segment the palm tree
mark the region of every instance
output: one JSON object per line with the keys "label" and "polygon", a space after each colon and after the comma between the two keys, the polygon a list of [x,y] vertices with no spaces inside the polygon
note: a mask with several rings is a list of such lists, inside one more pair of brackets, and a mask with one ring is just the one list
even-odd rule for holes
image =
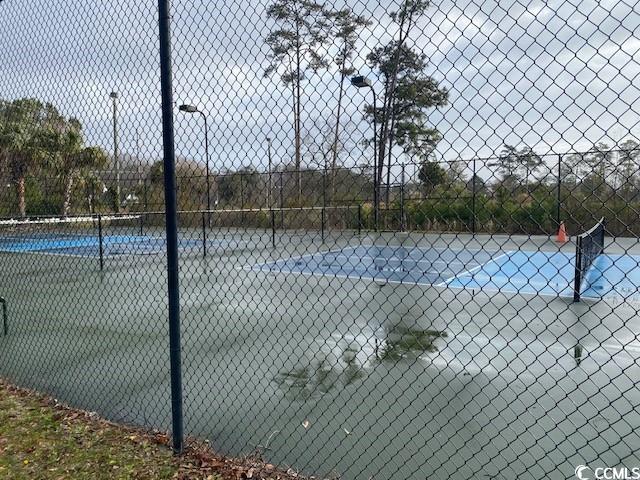
{"label": "palm tree", "polygon": [[99,169],[105,167],[108,162],[108,155],[99,147],[87,147],[83,137],[81,124],[76,118],[70,118],[69,120],[49,130],[48,135],[48,150],[52,163],[63,179],[64,189],[63,202],[61,212],[63,216],[67,216],[71,207],[72,191],[75,180],[89,174],[91,170]]}
{"label": "palm tree", "polygon": [[26,216],[25,183],[29,171],[45,158],[46,154],[42,141],[43,125],[59,117],[57,110],[50,104],[44,104],[36,99],[23,98],[0,105],[0,163],[10,174],[12,183],[15,185],[18,202],[18,210],[21,217]]}

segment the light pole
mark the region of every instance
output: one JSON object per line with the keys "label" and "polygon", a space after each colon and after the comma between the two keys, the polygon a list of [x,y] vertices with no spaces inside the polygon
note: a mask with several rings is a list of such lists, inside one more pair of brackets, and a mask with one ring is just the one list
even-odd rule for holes
{"label": "light pole", "polygon": [[351,84],[358,88],[368,88],[371,90],[373,97],[373,124],[374,136],[373,140],[374,146],[374,160],[373,164],[374,174],[373,182],[374,220],[374,225],[375,231],[378,231],[379,225],[379,197],[378,176],[377,139],[377,121],[376,117],[377,113],[376,98],[376,93],[373,87],[371,80],[363,76],[356,76],[351,78]]}
{"label": "light pole", "polygon": [[210,187],[209,153],[208,136],[208,120],[206,114],[195,106],[187,104],[179,105],[179,110],[183,112],[190,113],[197,113],[201,115],[204,120],[205,147],[206,167],[206,180],[207,202],[207,212],[209,227],[210,225],[210,212],[211,208]]}
{"label": "light pole", "polygon": [[110,93],[110,98],[112,99],[113,109],[113,133],[114,155],[114,160],[116,179],[115,208],[117,214],[120,210],[120,198],[121,194],[120,185],[120,169],[119,158],[118,143],[117,120],[117,105],[118,93],[114,91]]}

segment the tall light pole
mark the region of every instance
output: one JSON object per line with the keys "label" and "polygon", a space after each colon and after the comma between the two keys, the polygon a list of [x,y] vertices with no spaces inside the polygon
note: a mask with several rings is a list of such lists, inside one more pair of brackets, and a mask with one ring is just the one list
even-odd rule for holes
{"label": "tall light pole", "polygon": [[373,164],[374,174],[373,182],[374,222],[375,231],[378,231],[379,227],[379,188],[378,176],[377,139],[377,121],[376,117],[377,113],[376,98],[377,98],[375,90],[373,87],[371,80],[363,76],[356,76],[351,78],[351,84],[358,88],[368,88],[371,90],[373,97],[373,130],[374,136],[373,140],[374,146],[374,160]]}
{"label": "tall light pole", "polygon": [[120,168],[119,159],[118,142],[117,119],[117,105],[118,93],[114,91],[110,93],[110,98],[112,99],[113,107],[113,133],[114,155],[114,162],[116,178],[115,210],[117,214],[120,210],[120,199],[121,195],[120,184]]}
{"label": "tall light pole", "polygon": [[204,120],[205,147],[206,167],[206,180],[207,202],[208,222],[210,226],[210,212],[211,208],[210,187],[209,153],[208,138],[208,120],[206,114],[195,106],[187,104],[183,104],[179,106],[179,110],[183,112],[190,113],[197,113],[201,115]]}

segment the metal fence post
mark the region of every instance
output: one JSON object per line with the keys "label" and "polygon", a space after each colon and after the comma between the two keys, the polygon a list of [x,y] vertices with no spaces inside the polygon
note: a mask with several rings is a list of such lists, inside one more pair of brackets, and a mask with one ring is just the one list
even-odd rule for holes
{"label": "metal fence post", "polygon": [[476,188],[476,159],[474,156],[473,161],[472,184],[472,234],[476,235],[476,193],[477,195]]}
{"label": "metal fence post", "polygon": [[169,315],[170,371],[171,381],[172,429],[172,444],[174,452],[180,454],[183,449],[183,422],[182,399],[181,357],[178,258],[177,215],[173,113],[173,98],[170,23],[171,18],[170,7],[170,0],[158,0],[159,14],[159,46],[162,106],[164,183],[167,247],[168,297]]}
{"label": "metal fence post", "polygon": [[0,297],[0,303],[2,306],[2,312],[3,330],[3,334],[5,337],[8,333],[7,307],[5,298]]}
{"label": "metal fence post", "polygon": [[103,239],[102,218],[100,214],[98,216],[98,225],[99,255],[99,259],[100,269],[102,272],[104,265],[104,260]]}
{"label": "metal fence post", "polygon": [[271,207],[270,211],[272,232],[272,245],[274,249],[276,246],[276,233],[275,216],[275,212]]}
{"label": "metal fence post", "polygon": [[207,221],[205,213],[203,211],[202,216],[202,230],[203,252],[203,257],[206,258],[207,256]]}
{"label": "metal fence post", "polygon": [[326,173],[327,175],[326,161],[323,169],[322,186],[322,198],[321,221],[321,237],[323,244],[325,240],[326,219],[325,217],[326,215]]}
{"label": "metal fence post", "polygon": [[561,176],[561,168],[562,156],[560,153],[558,156],[558,169],[557,192],[557,206],[556,217],[557,225],[559,226],[561,222],[561,183],[562,185]]}
{"label": "metal fence post", "polygon": [[404,161],[401,165],[402,170],[401,171],[400,199],[400,231],[403,232],[406,230],[406,226],[405,199],[404,193],[405,183],[405,164]]}
{"label": "metal fence post", "polygon": [[283,171],[281,171],[279,180],[280,186],[280,210],[281,230],[284,230],[284,201],[283,180]]}

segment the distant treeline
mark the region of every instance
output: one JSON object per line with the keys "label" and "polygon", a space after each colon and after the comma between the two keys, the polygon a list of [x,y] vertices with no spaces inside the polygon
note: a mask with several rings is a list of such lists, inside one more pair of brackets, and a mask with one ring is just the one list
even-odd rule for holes
{"label": "distant treeline", "polygon": [[[606,218],[609,231],[616,235],[640,235],[640,146],[635,139],[627,139],[612,147],[601,142],[584,152],[540,155],[529,147],[504,146],[494,158],[438,161],[433,156],[423,157],[405,167],[392,163],[385,180],[369,166],[331,168],[333,157],[314,152],[314,161],[325,168],[297,169],[297,162],[275,163],[270,173],[261,161],[261,170],[251,166],[207,174],[204,165],[189,159],[179,158],[176,165],[178,206],[182,210],[221,209],[257,209],[321,206],[360,205],[363,228],[373,228],[373,178],[379,180],[380,228],[396,230],[405,227],[413,230],[436,231],[470,231],[516,234],[554,233],[562,220],[574,233],[586,229],[602,217]],[[35,99],[22,99],[0,103],[0,216],[11,217],[123,211],[136,212],[164,209],[163,162],[150,162],[128,155],[121,156],[119,190],[112,169],[114,162],[101,148],[87,144],[79,120],[62,116],[55,107]],[[117,189],[122,193],[117,204]]]}

